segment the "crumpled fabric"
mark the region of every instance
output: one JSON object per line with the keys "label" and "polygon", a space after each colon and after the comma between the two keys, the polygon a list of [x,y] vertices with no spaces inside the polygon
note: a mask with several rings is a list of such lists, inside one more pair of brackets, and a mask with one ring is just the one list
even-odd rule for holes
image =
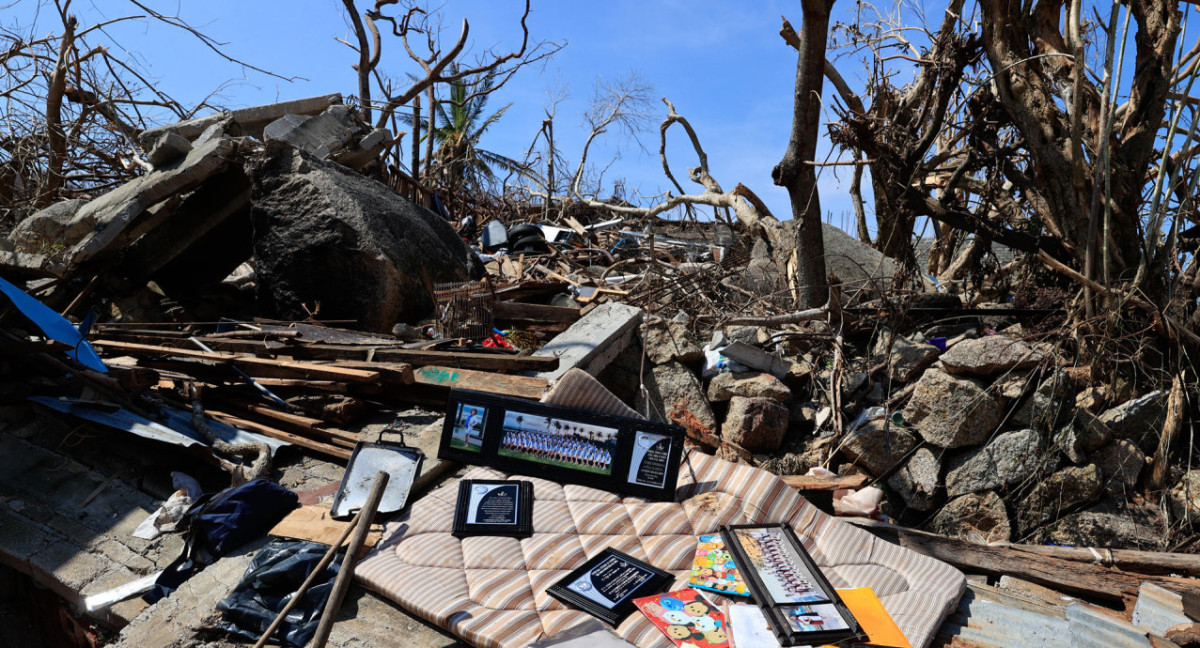
{"label": "crumpled fabric", "polygon": [[[329,549],[328,545],[309,541],[275,540],[263,547],[255,557],[241,581],[231,593],[216,605],[223,617],[216,628],[253,642],[258,640]],[[274,643],[301,648],[309,643],[315,633],[326,601],[340,567],[341,559],[336,555],[288,614],[271,639]]]}

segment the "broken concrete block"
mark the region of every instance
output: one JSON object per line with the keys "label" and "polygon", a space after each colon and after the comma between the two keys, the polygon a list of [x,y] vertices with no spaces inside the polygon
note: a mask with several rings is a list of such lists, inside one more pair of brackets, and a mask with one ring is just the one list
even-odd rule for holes
{"label": "broken concrete block", "polygon": [[959,375],[990,376],[1011,370],[1032,368],[1046,359],[1046,355],[1021,341],[1001,335],[986,335],[980,338],[972,340],[965,340],[956,344],[940,357],[940,361],[948,372]]}
{"label": "broken concrete block", "polygon": [[288,114],[305,115],[318,114],[330,106],[342,103],[342,97],[339,93],[318,96],[229,111],[225,111],[146,130],[138,135],[139,144],[145,150],[149,150],[157,138],[164,133],[171,132],[193,141],[212,125],[227,121],[237,126],[238,134],[261,138],[262,132],[266,125]]}
{"label": "broken concrete block", "polygon": [[674,321],[663,322],[659,321],[645,327],[643,331],[644,339],[643,344],[649,359],[656,364],[660,364],[674,360],[689,364],[697,363],[703,361],[703,350],[692,340],[687,328],[686,323]]}
{"label": "broken concrete block", "polygon": [[1000,434],[984,447],[963,454],[950,460],[945,483],[948,495],[952,497],[970,493],[997,489],[1015,485],[1034,476],[1047,461],[1042,452],[1039,432],[1032,430],[1021,430]]}
{"label": "broken concrete block", "polygon": [[191,143],[185,138],[177,134],[168,132],[163,134],[156,139],[147,155],[147,162],[156,169],[182,158],[191,150]]}
{"label": "broken concrete block", "polygon": [[428,288],[431,284],[468,281],[479,276],[483,269],[480,261],[443,218],[401,197],[386,186],[336,164],[322,161],[289,146],[272,144],[252,166],[252,215],[256,236],[254,247],[257,301],[264,312],[282,318],[305,318],[304,304],[311,308],[320,303],[322,317],[356,320],[358,327],[373,331],[390,331],[397,321],[413,322],[430,314],[435,306]]}
{"label": "broken concrete block", "polygon": [[738,445],[752,452],[770,452],[778,449],[787,430],[788,422],[788,409],[777,401],[769,398],[755,398],[733,397],[730,402],[730,408],[722,428],[721,437],[725,440]]}
{"label": "broken concrete block", "polygon": [[360,137],[365,125],[360,122],[350,107],[343,105],[333,105],[315,117],[290,114],[272,122],[264,128],[263,138],[268,141],[273,140],[284,141],[319,158],[324,159]]}
{"label": "broken concrete block", "polygon": [[754,372],[726,372],[717,375],[710,382],[707,392],[708,400],[715,402],[727,401],[736,396],[752,398],[771,398],[778,401],[787,401],[791,396],[791,391],[782,381],[768,373]]}
{"label": "broken concrete block", "polygon": [[643,310],[618,303],[605,303],[597,307],[550,341],[536,352],[534,356],[557,356],[560,360],[559,367],[555,371],[530,374],[553,382],[572,368],[579,368],[593,375],[598,375],[630,343],[637,327],[643,319]]}
{"label": "broken concrete block", "polygon": [[913,428],[928,442],[943,448],[956,448],[981,444],[988,439],[1000,423],[1003,411],[999,400],[988,390],[983,382],[970,378],[953,376],[935,368],[929,368],[919,379],[909,402],[903,411],[903,416],[908,425]]}
{"label": "broken concrete block", "polygon": [[372,161],[378,159],[381,153],[394,142],[391,130],[379,128],[372,131],[358,141],[357,145],[353,145],[335,153],[330,158],[343,165],[357,170],[362,168]]}
{"label": "broken concrete block", "polygon": [[962,539],[981,544],[1010,541],[1012,531],[1009,517],[1003,501],[995,492],[968,494],[949,501],[929,524],[928,530],[950,537]]}
{"label": "broken concrete block", "polygon": [[892,379],[906,383],[917,379],[925,369],[935,361],[941,352],[937,347],[929,344],[914,342],[902,336],[895,336],[891,341],[891,346],[889,351],[888,343],[890,335],[885,331],[879,338],[873,351],[871,361],[873,365],[887,359]]}
{"label": "broken concrete block", "polygon": [[75,244],[87,232],[83,231],[75,231],[73,236],[68,236],[71,221],[75,215],[88,201],[81,199],[72,199],[53,204],[36,212],[18,223],[8,235],[8,241],[12,242],[15,252],[35,254],[51,253],[63,250]]}
{"label": "broken concrete block", "polygon": [[896,491],[908,506],[918,511],[927,511],[932,510],[940,479],[941,462],[937,454],[928,448],[922,447],[915,451],[912,456],[888,481],[889,486]]}

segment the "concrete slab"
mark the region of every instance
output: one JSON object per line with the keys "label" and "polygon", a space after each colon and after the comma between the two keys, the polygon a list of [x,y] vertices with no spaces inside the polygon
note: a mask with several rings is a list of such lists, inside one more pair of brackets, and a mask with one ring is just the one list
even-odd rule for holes
{"label": "concrete slab", "polygon": [[189,140],[193,140],[202,135],[206,129],[225,120],[230,119],[238,125],[241,134],[261,137],[263,128],[269,123],[289,114],[310,115],[319,113],[332,105],[342,103],[342,95],[336,93],[223,112],[214,113],[209,115],[146,130],[138,135],[139,143],[145,150],[149,150],[158,137],[165,133],[175,133]]}
{"label": "concrete slab", "polygon": [[529,372],[525,375],[533,375],[553,383],[570,369],[579,368],[593,375],[597,375],[629,345],[638,325],[642,322],[644,315],[641,309],[618,303],[607,303],[599,306],[583,317],[536,352],[534,356],[557,356],[561,362],[555,371],[538,373]]}

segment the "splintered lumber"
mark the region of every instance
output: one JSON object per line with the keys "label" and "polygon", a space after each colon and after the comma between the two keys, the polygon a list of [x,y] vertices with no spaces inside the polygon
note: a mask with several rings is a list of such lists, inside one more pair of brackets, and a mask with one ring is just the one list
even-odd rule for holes
{"label": "splintered lumber", "polygon": [[1200,580],[1174,577],[1133,574],[1095,564],[1080,562],[1018,550],[1010,546],[996,545],[980,545],[938,535],[865,519],[843,518],[847,521],[865,528],[883,539],[950,564],[969,572],[1008,575],[1069,593],[1125,603],[1136,599],[1139,586],[1144,582],[1150,582],[1177,593],[1200,592]]}
{"label": "splintered lumber", "polygon": [[540,399],[549,386],[549,382],[543,379],[534,377],[504,375],[457,368],[437,366],[426,366],[413,371],[415,383],[421,385],[472,390],[501,395],[532,399]]}
{"label": "splintered lumber", "polygon": [[356,361],[334,361],[327,364],[330,366],[379,372],[383,383],[409,385],[414,383],[414,373],[411,365],[404,363]]}
{"label": "splintered lumber", "polygon": [[869,476],[861,474],[840,477],[822,477],[799,475],[783,475],[779,478],[789,486],[801,491],[833,491],[845,489],[860,489],[869,482]]}
{"label": "splintered lumber", "polygon": [[300,435],[294,434],[253,421],[222,412],[209,409],[205,412],[214,419],[234,427],[291,443],[297,446],[322,454],[346,461],[351,457],[352,453],[350,449],[316,441]]}
{"label": "splintered lumber", "polygon": [[242,414],[270,419],[282,429],[308,437],[319,436],[321,441],[352,448],[357,442],[359,438],[357,434],[335,428],[324,427],[324,421],[293,413],[280,411],[262,405],[241,402],[230,399],[217,399],[221,408],[233,410]]}
{"label": "splintered lumber", "polygon": [[234,365],[254,375],[258,372],[272,374],[268,377],[335,380],[345,382],[377,382],[380,378],[379,372],[294,361],[268,359],[251,356],[241,356],[229,353],[199,351],[169,347],[105,340],[97,340],[93,344],[108,351],[141,357],[165,355],[171,357],[220,362]]}

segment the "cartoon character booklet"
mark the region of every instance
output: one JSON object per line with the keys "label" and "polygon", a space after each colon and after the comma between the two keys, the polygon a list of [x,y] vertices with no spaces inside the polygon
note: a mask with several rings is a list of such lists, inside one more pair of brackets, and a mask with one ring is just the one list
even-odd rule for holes
{"label": "cartoon character booklet", "polygon": [[700,535],[688,583],[692,587],[725,594],[749,597],[750,591],[741,576],[731,554],[727,551],[722,536],[714,535]]}
{"label": "cartoon character booklet", "polygon": [[729,644],[727,623],[724,615],[719,608],[695,589],[686,589],[635,599],[634,603],[649,620],[669,637],[675,645],[684,648],[728,648]]}

